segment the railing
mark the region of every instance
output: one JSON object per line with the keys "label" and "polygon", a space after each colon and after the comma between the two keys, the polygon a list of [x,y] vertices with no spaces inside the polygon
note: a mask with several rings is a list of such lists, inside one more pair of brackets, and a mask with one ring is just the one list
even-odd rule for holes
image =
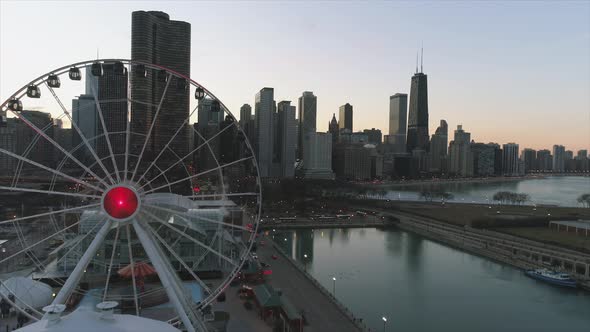
{"label": "railing", "polygon": [[322,285],[311,275],[307,272],[302,264],[292,259],[280,246],[270,239],[268,239],[276,250],[288,261],[304,275],[313,285],[317,287],[319,291],[325,295],[357,328],[361,331],[369,331],[368,327],[358,319],[356,319],[353,313],[330,292]]}

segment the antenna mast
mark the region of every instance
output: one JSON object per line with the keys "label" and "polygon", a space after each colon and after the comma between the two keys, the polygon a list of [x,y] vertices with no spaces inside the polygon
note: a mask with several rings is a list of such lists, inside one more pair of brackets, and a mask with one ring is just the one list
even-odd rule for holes
{"label": "antenna mast", "polygon": [[421,48],[421,65],[420,72],[423,73],[423,45]]}

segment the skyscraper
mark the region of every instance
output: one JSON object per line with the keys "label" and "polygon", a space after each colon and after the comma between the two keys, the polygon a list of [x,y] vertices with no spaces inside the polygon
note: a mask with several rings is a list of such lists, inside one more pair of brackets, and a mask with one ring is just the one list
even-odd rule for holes
{"label": "skyscraper", "polygon": [[537,170],[538,166],[537,165],[537,154],[536,150],[528,148],[525,148],[522,153],[521,158],[523,160],[524,164],[524,169],[525,173],[528,173],[532,171]]}
{"label": "skyscraper", "polygon": [[[16,122],[15,118],[6,118],[6,112],[0,109],[0,148],[12,152],[16,152]],[[0,153],[0,171],[4,174],[8,174],[8,172],[14,171],[14,167],[15,167],[18,160],[14,158],[3,153]]]}
{"label": "skyscraper", "polygon": [[222,111],[213,107],[213,100],[208,98],[202,98],[198,103],[198,120],[199,128],[205,128],[211,125],[215,125],[219,126],[224,119],[225,113]]}
{"label": "skyscraper", "polygon": [[[148,70],[146,74],[131,67],[130,81],[132,98],[148,104],[132,103],[131,126],[133,132],[141,134],[147,134],[154,120],[155,125],[146,149],[147,155],[160,152],[180,127],[184,126],[169,146],[181,157],[188,153],[189,140],[188,125],[184,124],[189,114],[189,89],[183,88],[175,77],[164,78],[155,70]],[[131,59],[163,66],[186,76],[190,74],[191,25],[186,22],[170,20],[169,15],[159,11],[134,11],[132,15],[132,30]],[[134,150],[141,150],[145,139],[139,136],[131,140]],[[160,115],[155,119],[156,111],[162,100]]]}
{"label": "skyscraper", "polygon": [[257,141],[256,148],[257,158],[260,176],[265,177],[271,176],[272,163],[273,159],[273,138],[274,128],[273,128],[275,104],[274,99],[274,89],[269,87],[265,87],[258,92],[255,97],[255,111],[256,123]]}
{"label": "skyscraper", "polygon": [[333,179],[334,175],[332,171],[332,138],[330,133],[316,133],[309,133],[310,143],[308,149],[304,150],[305,154],[303,157],[304,163],[304,168],[303,173],[305,178],[326,179]]}
{"label": "skyscraper", "polygon": [[333,146],[338,142],[339,138],[339,128],[338,123],[335,116],[335,113],[333,113],[333,116],[328,126],[329,130],[329,132],[332,136],[332,146]]}
{"label": "skyscraper", "polygon": [[274,140],[278,146],[278,152],[280,164],[280,176],[292,178],[294,176],[295,154],[296,126],[295,128],[296,121],[295,117],[296,107],[290,105],[291,101],[282,101],[277,104],[278,121],[277,126],[278,124],[277,136]]}
{"label": "skyscraper", "polygon": [[470,133],[466,132],[462,129],[462,125],[458,125],[454,133],[454,140],[450,142],[449,149],[449,173],[456,175],[465,177],[473,175],[473,156],[471,150],[470,139]]}
{"label": "skyscraper", "polygon": [[448,126],[445,120],[441,120],[439,126],[436,130],[435,135],[433,133],[430,148],[430,157],[431,161],[430,168],[431,172],[440,173],[446,172],[447,155],[448,139]]}
{"label": "skyscraper", "polygon": [[397,93],[390,97],[389,112],[389,141],[385,143],[394,144],[394,152],[399,153],[406,152],[407,116],[407,94]]}
{"label": "skyscraper", "polygon": [[429,136],[428,123],[429,119],[428,108],[427,81],[427,75],[423,74],[422,67],[419,73],[416,67],[416,72],[411,80],[411,84],[409,110],[409,117],[407,135],[407,151],[411,152],[415,149],[419,149],[427,151],[429,150]]}
{"label": "skyscraper", "polygon": [[519,175],[519,145],[514,143],[503,144],[503,160],[502,164],[503,174],[507,176],[515,176]]}
{"label": "skyscraper", "polygon": [[475,143],[471,143],[471,149],[473,156],[473,171],[474,175],[482,177],[485,176],[491,176],[495,174],[495,152],[496,148],[494,144]]}
{"label": "skyscraper", "polygon": [[553,148],[553,159],[552,168],[553,172],[563,172],[565,169],[565,147],[562,145],[554,145]]}
{"label": "skyscraper", "polygon": [[305,138],[307,134],[316,132],[317,108],[317,97],[313,93],[309,91],[305,91],[299,99],[298,120],[299,124],[298,143],[298,155],[299,159],[303,159],[303,152],[306,147]]}
{"label": "skyscraper", "polygon": [[338,121],[340,130],[341,129],[348,129],[351,133],[353,130],[353,106],[348,103],[339,107],[339,117]]}
{"label": "skyscraper", "polygon": [[239,123],[241,127],[245,130],[246,130],[248,124],[251,119],[252,113],[252,109],[250,105],[248,104],[243,104],[240,109],[240,118]]}
{"label": "skyscraper", "polygon": [[[43,138],[33,129],[20,119],[16,119],[16,153],[38,163],[51,167],[54,163],[55,158],[54,154],[55,148],[49,141]],[[53,130],[53,121],[50,113],[28,110],[24,110],[19,113],[26,119],[50,137],[54,137]],[[25,162],[22,167],[28,168],[39,169]],[[24,153],[31,147],[27,154]]]}
{"label": "skyscraper", "polygon": [[553,159],[550,151],[546,149],[542,150],[537,151],[537,159],[538,167],[539,171],[551,171],[553,166]]}
{"label": "skyscraper", "polygon": [[[113,154],[117,155],[125,153],[126,140],[125,133],[127,126],[127,119],[128,105],[127,101],[128,93],[128,72],[126,71],[122,74],[115,73],[113,64],[103,64],[103,75],[98,78],[98,91],[92,94],[96,93],[100,102],[100,111],[97,126],[97,135],[104,133],[100,115],[101,113],[104,121],[104,126],[110,134],[108,142],[106,137],[96,140],[97,153],[99,157],[109,156],[111,148]],[[123,166],[123,159],[117,159],[120,168]],[[111,147],[108,146],[109,140]],[[110,102],[102,102],[108,100]]]}

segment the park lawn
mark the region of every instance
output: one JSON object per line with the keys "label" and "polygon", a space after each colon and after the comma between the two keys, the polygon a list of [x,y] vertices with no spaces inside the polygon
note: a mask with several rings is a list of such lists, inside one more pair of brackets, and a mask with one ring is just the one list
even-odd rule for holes
{"label": "park lawn", "polygon": [[557,245],[576,250],[578,250],[590,253],[590,236],[577,235],[574,233],[558,232],[554,229],[551,229],[547,227],[511,227],[509,228],[503,228],[493,229],[496,231],[513,235],[545,243]]}
{"label": "park lawn", "polygon": [[466,225],[470,225],[472,221],[485,218],[514,217],[515,226],[517,226],[519,218],[541,217],[551,219],[558,219],[562,220],[567,219],[573,220],[582,219],[590,219],[590,210],[581,208],[555,207],[542,207],[503,205],[492,205],[449,203],[442,205],[439,203],[398,203],[396,207],[403,211],[460,226]]}

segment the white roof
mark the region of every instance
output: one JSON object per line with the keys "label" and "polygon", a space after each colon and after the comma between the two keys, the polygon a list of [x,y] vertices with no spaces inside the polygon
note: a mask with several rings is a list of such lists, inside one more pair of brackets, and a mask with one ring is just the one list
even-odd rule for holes
{"label": "white roof", "polygon": [[26,277],[12,277],[3,282],[0,288],[0,293],[7,297],[9,294],[13,294],[16,299],[16,304],[20,307],[26,308],[28,306],[35,308],[40,308],[50,304],[53,299],[52,295],[53,291],[49,285]]}
{"label": "white roof", "polygon": [[94,309],[88,306],[82,306],[69,315],[62,316],[60,320],[54,323],[47,320],[42,320],[22,328],[17,331],[22,332],[38,332],[42,331],[53,332],[78,332],[82,331],[87,332],[130,332],[134,331],[147,332],[179,332],[181,331],[164,322],[130,315],[113,314],[112,319],[103,319],[101,313],[94,311]]}

